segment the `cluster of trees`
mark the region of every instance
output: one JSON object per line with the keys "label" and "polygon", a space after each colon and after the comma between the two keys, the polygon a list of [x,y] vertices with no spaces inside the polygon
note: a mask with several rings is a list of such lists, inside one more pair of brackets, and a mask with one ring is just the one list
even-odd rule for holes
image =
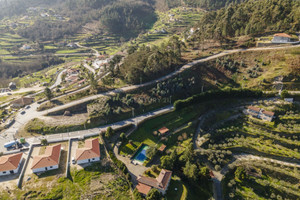
{"label": "cluster of trees", "polygon": [[227,6],[231,3],[239,3],[243,1],[244,0],[157,0],[157,1],[156,5],[157,9],[168,9],[179,6],[185,6],[198,7],[202,8],[206,10],[212,10],[219,9],[223,7]]}
{"label": "cluster of trees", "polygon": [[193,144],[189,144],[186,148],[182,154],[178,155],[176,148],[170,155],[162,156],[160,160],[162,168],[172,170],[176,169],[182,171],[182,172],[184,176],[182,177],[190,181],[204,180],[208,180],[209,178],[209,172],[208,168],[203,166],[195,160],[195,153],[193,148]]}
{"label": "cluster of trees", "polygon": [[195,95],[192,96],[184,100],[178,100],[174,102],[174,106],[176,110],[181,109],[188,106],[206,101],[208,101],[217,98],[229,98],[233,97],[244,98],[254,97],[257,98],[262,96],[263,92],[259,90],[243,89],[236,89],[228,88],[230,89],[214,90],[213,90]]}
{"label": "cluster of trees", "polygon": [[141,1],[119,1],[121,2],[116,2],[108,6],[101,12],[101,16],[100,20],[103,25],[111,32],[118,35],[122,35],[124,37],[131,37],[139,34],[141,30],[151,27],[156,20],[156,16],[153,7],[148,4]]}
{"label": "cluster of trees", "polygon": [[149,81],[161,76],[161,75],[169,72],[175,68],[181,61],[181,54],[183,47],[184,49],[184,44],[177,36],[173,36],[167,43],[163,43],[159,46],[148,47],[144,46],[141,47],[136,51],[129,55],[125,58],[123,63],[120,67],[120,72],[118,75],[119,77],[129,83],[136,84]]}
{"label": "cluster of trees", "polygon": [[30,62],[10,63],[0,59],[0,79],[8,79],[23,76],[31,73],[37,71],[44,69],[52,65],[56,65],[60,64],[64,62],[65,61],[59,58],[60,57],[49,55],[45,55],[47,56],[41,56],[35,59]]}
{"label": "cluster of trees", "polygon": [[197,37],[202,38],[212,38],[222,40],[227,37],[231,37],[243,35],[255,35],[267,32],[286,32],[284,31],[292,32],[300,30],[300,2],[293,0],[264,0],[258,1],[254,0],[250,0],[239,4],[231,4],[227,7],[221,9],[217,11],[207,12],[199,22],[198,26],[200,29],[197,33]]}

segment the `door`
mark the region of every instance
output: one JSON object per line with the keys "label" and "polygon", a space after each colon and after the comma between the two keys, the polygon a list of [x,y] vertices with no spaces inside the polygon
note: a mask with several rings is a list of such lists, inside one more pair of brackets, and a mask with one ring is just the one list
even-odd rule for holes
{"label": "door", "polygon": [[46,172],[48,169],[46,166],[45,168]]}
{"label": "door", "polygon": [[12,170],[11,169],[10,174],[14,174],[14,171]]}
{"label": "door", "polygon": [[90,162],[90,159],[88,159],[88,162]]}

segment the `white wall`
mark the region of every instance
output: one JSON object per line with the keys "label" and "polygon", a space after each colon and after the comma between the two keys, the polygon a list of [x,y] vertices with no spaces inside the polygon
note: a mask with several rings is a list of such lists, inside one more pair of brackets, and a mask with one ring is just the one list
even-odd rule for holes
{"label": "white wall", "polygon": [[47,166],[47,171],[44,167],[42,168],[32,169],[33,173],[36,173],[48,171],[56,169],[58,169],[58,165],[53,165],[55,166],[51,166],[53,168],[50,168],[50,166],[48,168]]}
{"label": "white wall", "polygon": [[[89,160],[87,159],[83,160],[77,160],[77,164],[84,164],[89,163]],[[93,159],[95,160],[91,159],[90,158],[90,162],[96,162],[100,160],[100,157],[96,157],[96,158]]]}
{"label": "white wall", "polygon": [[[1,171],[0,174],[0,176],[10,175],[11,174],[10,171]],[[21,158],[19,163],[17,169],[13,170],[15,175],[17,172],[18,174],[19,169],[21,164],[22,158]],[[7,173],[2,173],[5,172]]]}

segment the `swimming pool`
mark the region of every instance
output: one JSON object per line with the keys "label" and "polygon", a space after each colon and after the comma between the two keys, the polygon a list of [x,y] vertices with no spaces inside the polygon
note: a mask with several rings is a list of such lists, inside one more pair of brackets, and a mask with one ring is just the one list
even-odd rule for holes
{"label": "swimming pool", "polygon": [[146,150],[150,147],[148,146],[143,144],[136,153],[134,157],[133,156],[133,160],[135,160],[142,163],[147,159],[146,152]]}

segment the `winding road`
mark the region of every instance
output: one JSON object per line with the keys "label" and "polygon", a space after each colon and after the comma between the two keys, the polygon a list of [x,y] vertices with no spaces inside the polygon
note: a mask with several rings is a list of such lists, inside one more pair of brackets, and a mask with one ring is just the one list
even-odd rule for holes
{"label": "winding road", "polygon": [[[51,109],[45,111],[39,112],[36,110],[39,105],[37,103],[33,103],[29,109],[27,109],[24,115],[18,113],[16,117],[16,123],[4,132],[0,137],[2,138],[0,141],[0,151],[6,151],[3,148],[3,144],[9,141],[11,141],[18,130],[20,128],[34,118],[37,118],[51,112],[53,112],[69,108],[70,107],[90,101],[104,96],[111,95],[119,93],[126,92],[139,88],[142,88],[159,82],[164,81],[175,76],[196,65],[204,62],[228,55],[240,52],[256,51],[269,50],[286,49],[300,47],[300,45],[293,45],[295,46],[277,47],[260,48],[242,49],[230,50],[214,55],[201,59],[194,61],[183,66],[179,69],[169,74],[157,79],[143,84],[127,86],[122,88],[100,94],[95,95],[86,97]],[[93,131],[94,129],[89,130]]]}

